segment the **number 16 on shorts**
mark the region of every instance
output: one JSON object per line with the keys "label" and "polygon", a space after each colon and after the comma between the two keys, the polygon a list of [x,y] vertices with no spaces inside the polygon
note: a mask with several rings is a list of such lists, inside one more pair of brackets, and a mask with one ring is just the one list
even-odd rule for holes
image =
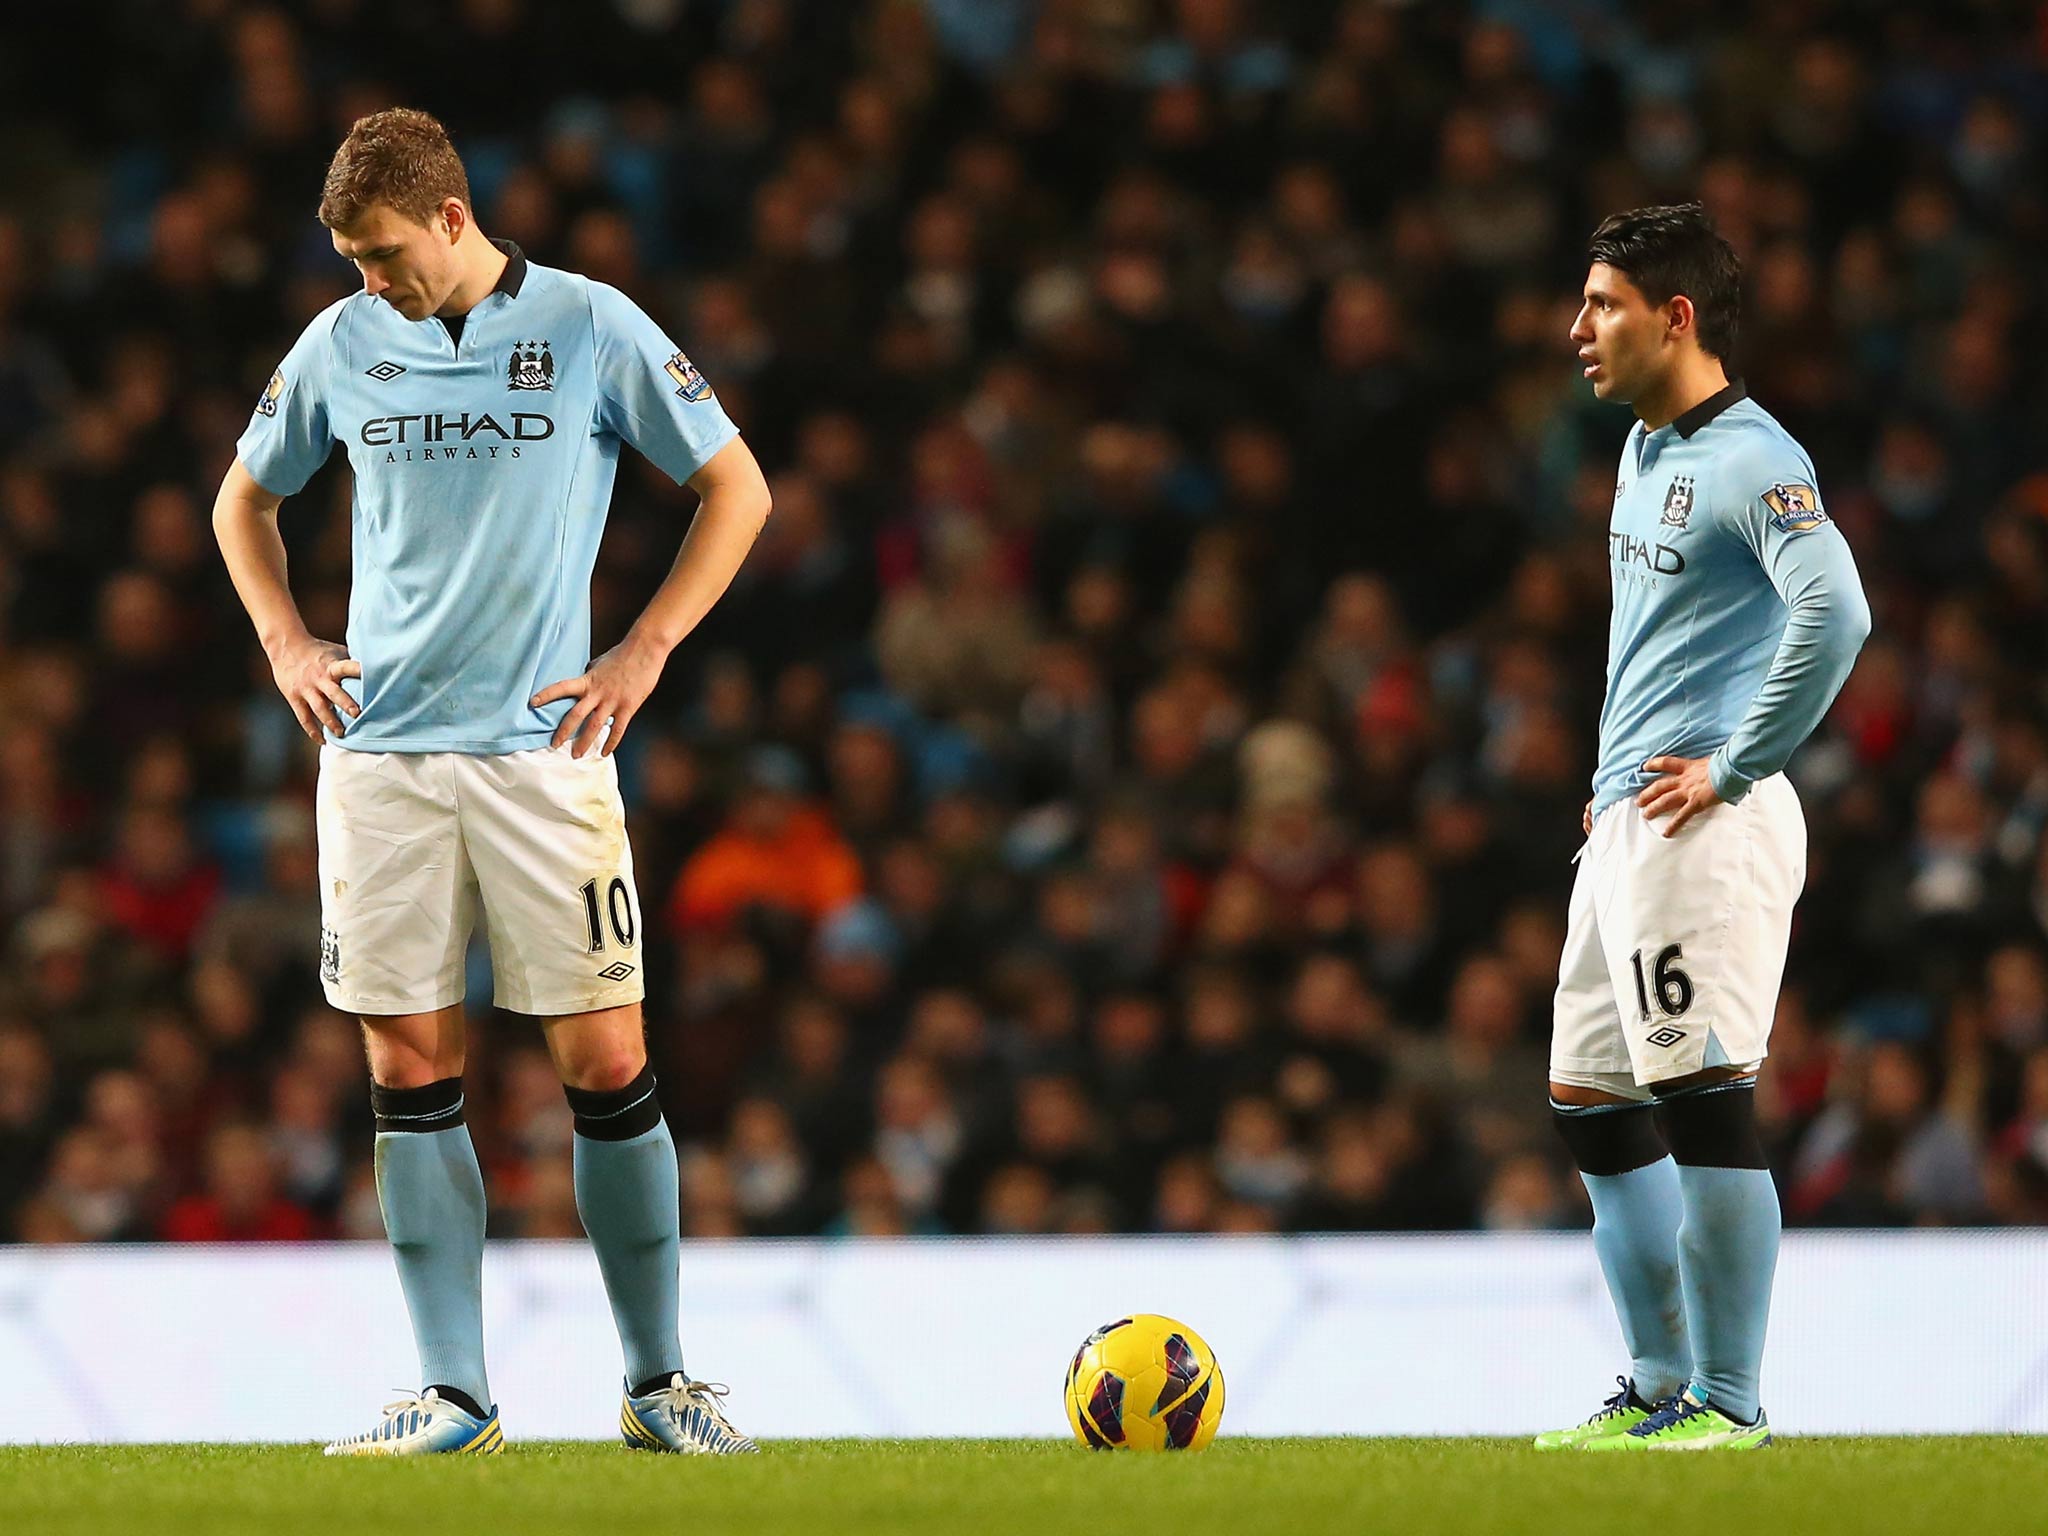
{"label": "number 16 on shorts", "polygon": [[1665,945],[1646,966],[1645,949],[1639,948],[1630,955],[1639,1023],[1655,1026],[1645,1035],[1646,1043],[1666,1050],[1686,1039],[1686,1031],[1674,1023],[1691,1008],[1695,995],[1692,980],[1680,966],[1683,956],[1683,945],[1676,943]]}

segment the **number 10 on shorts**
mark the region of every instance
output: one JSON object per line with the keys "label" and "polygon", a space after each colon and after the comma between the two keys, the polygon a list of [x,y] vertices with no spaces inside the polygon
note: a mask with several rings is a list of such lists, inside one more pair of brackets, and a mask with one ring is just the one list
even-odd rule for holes
{"label": "number 10 on shorts", "polygon": [[598,879],[587,880],[579,889],[584,905],[587,924],[588,951],[594,955],[606,948],[605,919],[608,915],[612,934],[621,948],[631,949],[635,943],[636,931],[630,894],[623,878],[615,876],[611,879],[601,904]]}
{"label": "number 10 on shorts", "polygon": [[1683,958],[1682,945],[1674,943],[1666,946],[1658,953],[1647,977],[1644,962],[1644,949],[1638,948],[1630,957],[1641,1021],[1648,1022],[1652,1017],[1651,993],[1653,989],[1664,1016],[1676,1018],[1689,1010],[1694,1000],[1693,982],[1677,962]]}

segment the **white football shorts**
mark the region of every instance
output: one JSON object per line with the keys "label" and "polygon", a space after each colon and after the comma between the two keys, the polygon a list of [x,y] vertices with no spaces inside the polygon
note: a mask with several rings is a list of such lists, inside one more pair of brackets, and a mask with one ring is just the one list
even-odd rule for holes
{"label": "white football shorts", "polygon": [[1755,1067],[1765,1058],[1787,953],[1793,910],[1805,881],[1807,845],[1803,811],[1790,781],[1781,773],[1756,782],[1741,802],[1713,806],[1666,839],[1630,797],[1603,808],[1579,857],[1553,1010],[1551,1079],[1642,1100],[1651,1086],[1716,1066]]}
{"label": "white football shorts", "polygon": [[550,1017],[636,1003],[644,997],[641,919],[615,762],[594,752],[579,760],[567,749],[543,748],[490,756],[351,751],[328,744],[321,747],[316,816],[322,905],[321,974],[327,999],[340,1010],[372,1016],[424,1012],[456,1004],[465,994],[465,953],[480,910],[486,924],[498,1007]]}

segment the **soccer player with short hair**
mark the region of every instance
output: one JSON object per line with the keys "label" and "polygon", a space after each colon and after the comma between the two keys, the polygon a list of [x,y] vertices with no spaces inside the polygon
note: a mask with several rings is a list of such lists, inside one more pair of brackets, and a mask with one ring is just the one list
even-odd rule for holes
{"label": "soccer player with short hair", "polygon": [[[316,316],[270,378],[219,492],[213,522],[229,570],[300,726],[322,744],[317,798],[323,987],[333,1006],[361,1016],[372,1080],[378,1193],[420,1355],[423,1390],[329,1454],[495,1453],[504,1443],[484,1364],[480,1275],[487,1215],[480,1169],[464,1120],[464,954],[477,919],[488,928],[498,1005],[539,1016],[574,1116],[574,1186],[623,1344],[626,1392],[619,1429],[631,1447],[702,1454],[755,1451],[720,1410],[722,1388],[689,1377],[678,1336],[679,1167],[644,1049],[642,923],[613,755],[671,653],[724,592],[769,515],[770,497],[756,461],[690,359],[621,292],[580,275],[541,266],[477,228],[463,165],[440,122],[401,108],[356,121],[329,167],[318,216],[364,286]],[[623,641],[591,658],[589,587],[622,444],[630,444],[702,499],[671,571]],[[341,442],[353,471],[352,580],[346,647],[310,635],[289,590],[277,511]]]}
{"label": "soccer player with short hair", "polygon": [[1593,233],[1582,306],[1570,333],[1597,398],[1630,404],[1638,418],[1623,449],[1608,537],[1613,603],[1599,753],[1555,998],[1550,1091],[1557,1124],[1583,1176],[1595,1213],[1594,1242],[1633,1362],[1619,1392],[1583,1424],[1537,1438],[1540,1448],[1640,1451],[1752,1448],[1771,1443],[1758,1382],[1782,1219],[1753,1109],[1807,855],[1804,816],[1783,767],[1835,699],[1871,626],[1849,545],[1823,509],[1807,452],[1729,376],[1741,297],[1738,261],[1698,204],[1617,213]]}

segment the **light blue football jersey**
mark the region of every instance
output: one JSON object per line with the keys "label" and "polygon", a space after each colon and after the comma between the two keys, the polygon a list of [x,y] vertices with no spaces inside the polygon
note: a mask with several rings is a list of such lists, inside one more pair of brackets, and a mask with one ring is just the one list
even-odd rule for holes
{"label": "light blue football jersey", "polygon": [[1613,599],[1606,692],[1594,789],[1595,810],[1636,793],[1654,778],[1642,766],[1655,756],[1711,757],[1711,780],[1724,801],[1739,801],[1752,783],[1779,771],[1824,715],[1847,677],[1870,627],[1870,614],[1848,543],[1824,510],[1807,452],[1736,382],[1665,426],[1648,432],[1638,421],[1624,446],[1608,537]]}
{"label": "light blue football jersey", "polygon": [[622,443],[629,443],[681,483],[737,434],[701,373],[650,318],[612,286],[532,263],[505,241],[509,262],[497,288],[469,311],[456,340],[438,318],[411,323],[385,302],[359,292],[327,308],[305,330],[267,386],[236,451],[253,479],[277,496],[295,494],[341,442],[353,469],[352,586],[346,644],[364,676],[344,684],[363,710],[332,743],[355,750],[495,754],[545,746],[573,699],[532,710],[526,701],[544,685],[583,673],[590,660],[590,586]]}

